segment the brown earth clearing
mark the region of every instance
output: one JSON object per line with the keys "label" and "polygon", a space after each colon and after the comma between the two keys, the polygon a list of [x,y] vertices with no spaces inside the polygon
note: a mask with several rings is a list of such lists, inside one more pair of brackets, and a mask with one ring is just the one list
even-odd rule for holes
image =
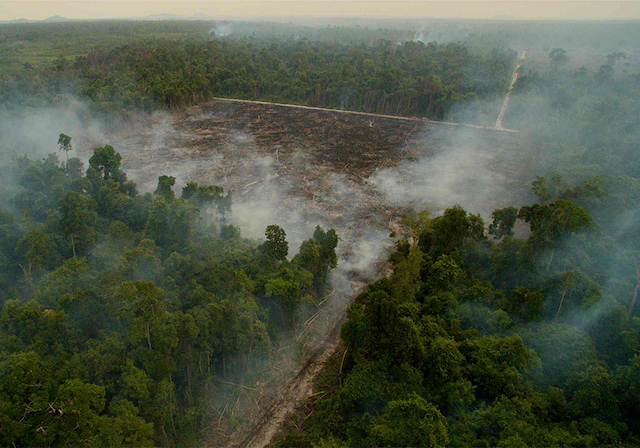
{"label": "brown earth clearing", "polygon": [[[290,233],[302,233],[318,224],[344,229],[355,227],[360,231],[368,224],[385,231],[400,217],[413,207],[429,207],[436,211],[457,203],[487,219],[494,208],[529,201],[528,166],[536,156],[528,135],[425,122],[252,104],[217,101],[173,115],[160,114],[141,119],[132,129],[110,136],[110,142],[123,156],[123,167],[142,191],[154,191],[159,174],[176,176],[176,192],[188,181],[219,185],[234,192],[235,218],[246,236],[260,237],[269,220],[248,226],[242,225],[260,218],[273,218]],[[494,199],[482,191],[499,189],[503,193]],[[243,214],[247,203],[255,205],[248,220]],[[454,197],[445,197],[441,190],[446,187],[452,191]],[[439,168],[436,173],[428,166]],[[434,188],[420,189],[431,184]],[[348,241],[347,233],[340,235]]]}

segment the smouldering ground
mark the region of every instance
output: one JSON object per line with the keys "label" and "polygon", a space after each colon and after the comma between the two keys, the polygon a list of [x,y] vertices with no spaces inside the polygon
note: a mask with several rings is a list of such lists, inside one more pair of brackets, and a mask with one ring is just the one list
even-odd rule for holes
{"label": "smouldering ground", "polygon": [[245,235],[259,238],[267,225],[276,223],[284,227],[294,244],[305,238],[316,224],[336,227],[345,243],[357,244],[360,234],[370,231],[387,233],[411,207],[429,207],[437,211],[457,203],[474,212],[481,212],[486,220],[494,208],[528,202],[530,180],[526,175],[533,151],[526,135],[466,127],[273,106],[218,101],[175,115],[157,115],[145,119],[127,132],[111,136],[111,143],[123,156],[123,167],[144,191],[152,191],[160,174],[177,176],[177,191],[188,181],[219,185],[234,191],[234,221],[240,224]]}

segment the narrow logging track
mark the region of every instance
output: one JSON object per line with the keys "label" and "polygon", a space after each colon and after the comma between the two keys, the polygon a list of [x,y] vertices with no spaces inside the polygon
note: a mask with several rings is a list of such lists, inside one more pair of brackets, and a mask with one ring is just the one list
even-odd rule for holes
{"label": "narrow logging track", "polygon": [[[468,193],[470,200],[457,202],[476,213],[515,204],[530,191],[526,165],[535,153],[526,134],[485,127],[426,121],[400,117],[240,100],[221,99],[177,114],[142,117],[137,126],[112,135],[110,142],[123,156],[123,168],[145,191],[153,191],[159,174],[176,175],[180,184],[190,180],[234,190],[233,220],[247,237],[262,238],[267,225],[277,223],[285,229],[292,248],[311,235],[316,224],[335,228],[341,239],[338,249],[339,265],[335,277],[341,278],[341,291],[324,304],[313,324],[318,330],[302,330],[295,338],[304,349],[301,357],[283,372],[242,388],[242,396],[226,407],[223,402],[207,436],[209,447],[263,448],[272,442],[290,412],[304,404],[312,394],[313,380],[340,343],[339,333],[346,305],[367,282],[388,274],[387,255],[394,246],[389,231],[402,234],[401,218],[414,208],[452,206],[450,197],[443,203],[416,203],[396,198],[380,179],[392,176],[399,184],[413,186],[422,174],[411,170],[416,166],[428,166],[431,160],[440,164],[437,171],[426,175],[440,177],[443,183],[462,177],[464,182],[451,184],[451,191]],[[239,425],[232,420],[234,410],[245,421]],[[105,143],[86,142],[87,149]],[[284,347],[276,347],[277,353],[287,353]],[[426,189],[421,195],[430,196],[430,186]],[[274,356],[274,372],[280,367]],[[220,381],[219,390],[226,386]]]}
{"label": "narrow logging track", "polygon": [[254,429],[241,441],[231,441],[227,448],[237,447],[242,448],[259,448],[266,447],[274,438],[281,428],[282,424],[289,414],[313,395],[313,381],[323,368],[325,364],[338,347],[340,343],[339,330],[343,322],[342,319],[336,327],[328,336],[324,347],[319,348],[304,364],[290,381],[286,384],[273,405],[267,411]]}
{"label": "narrow logging track", "polygon": [[494,129],[499,130],[506,130],[503,126],[503,121],[506,110],[508,106],[511,93],[513,90],[518,78],[518,72],[521,66],[524,62],[526,55],[526,49],[521,52],[520,58],[512,74],[511,81],[500,111],[494,125]]}

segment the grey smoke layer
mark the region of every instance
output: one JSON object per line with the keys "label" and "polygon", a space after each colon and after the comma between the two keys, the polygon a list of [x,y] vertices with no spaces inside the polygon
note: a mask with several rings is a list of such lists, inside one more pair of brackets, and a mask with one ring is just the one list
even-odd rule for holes
{"label": "grey smoke layer", "polygon": [[[491,212],[497,208],[528,203],[532,200],[529,187],[531,174],[526,172],[530,161],[527,147],[523,145],[519,136],[514,137],[495,131],[459,128],[452,132],[436,131],[436,136],[426,133],[419,137],[427,153],[416,159],[404,160],[396,167],[378,171],[368,180],[388,197],[391,202],[397,205],[407,205],[419,209],[428,208],[437,214],[454,205],[460,205],[470,213],[479,213],[487,220],[490,216]],[[435,139],[443,139],[440,145],[431,151]]]}

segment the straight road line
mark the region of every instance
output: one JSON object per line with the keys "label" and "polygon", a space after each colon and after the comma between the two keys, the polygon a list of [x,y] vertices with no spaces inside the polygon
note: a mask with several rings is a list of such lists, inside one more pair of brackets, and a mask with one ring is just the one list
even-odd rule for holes
{"label": "straight road line", "polygon": [[358,115],[372,117],[385,118],[408,121],[416,121],[451,126],[458,126],[469,127],[494,131],[518,133],[518,130],[509,129],[501,127],[482,126],[478,125],[456,123],[452,122],[429,120],[423,120],[419,118],[413,118],[400,116],[354,111],[325,108],[284,103],[280,103],[252,100],[248,100],[232,98],[216,97],[212,101],[231,102],[273,106],[293,108],[317,111],[322,111],[346,114]]}
{"label": "straight road line", "polygon": [[505,130],[502,124],[506,110],[508,106],[510,95],[518,78],[518,71],[525,59],[526,54],[526,50],[523,50],[520,57],[519,61],[514,70],[512,76],[509,88],[506,95],[494,126],[494,129],[499,130]]}

